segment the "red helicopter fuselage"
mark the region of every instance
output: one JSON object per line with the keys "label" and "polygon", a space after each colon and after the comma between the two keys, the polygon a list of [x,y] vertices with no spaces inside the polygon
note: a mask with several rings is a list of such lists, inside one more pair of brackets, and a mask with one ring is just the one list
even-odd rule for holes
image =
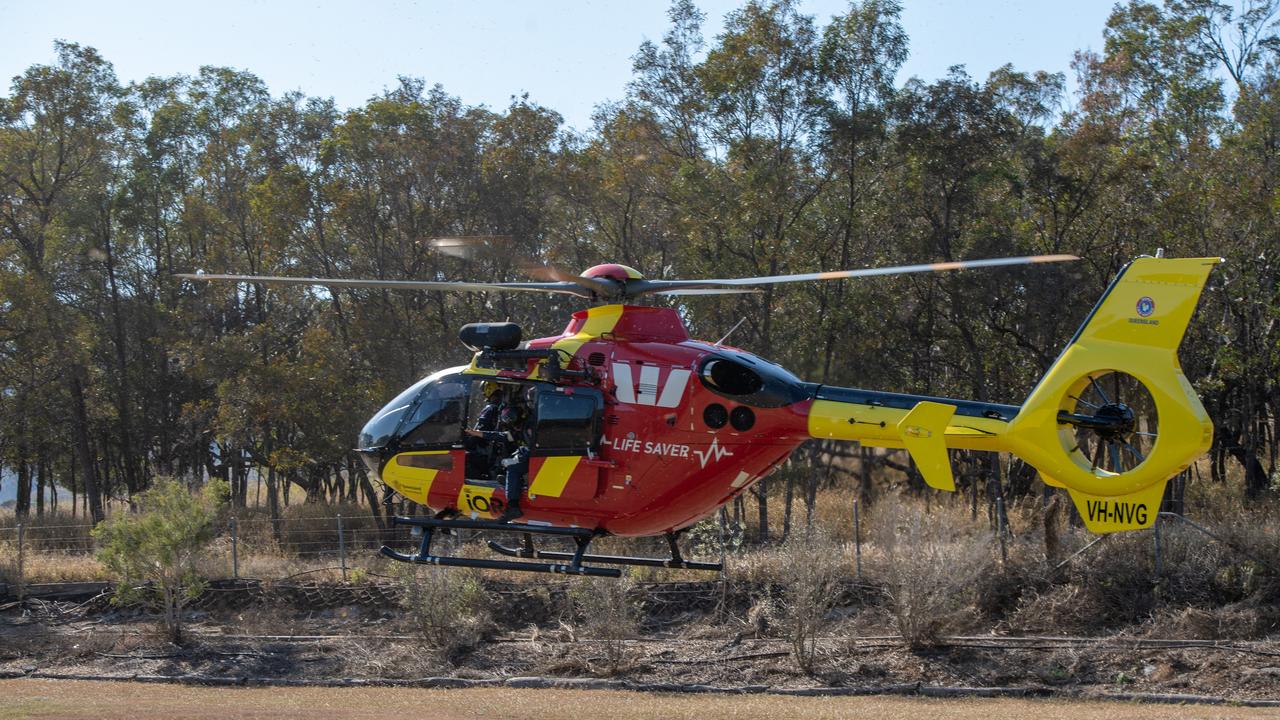
{"label": "red helicopter fuselage", "polygon": [[[470,366],[436,374],[419,392],[424,397],[393,400],[407,418],[442,415],[451,432],[426,434],[431,442],[413,443],[413,428],[402,424],[381,447],[363,450],[388,486],[435,511],[451,511],[480,520],[498,516],[507,499],[499,481],[468,476],[468,453],[483,452],[463,442],[463,429],[482,401],[473,388],[485,380],[516,387],[535,398],[533,438],[523,523],[595,529],[622,536],[655,535],[687,527],[735,497],[779,465],[807,438],[813,387],[776,365],[737,349],[690,339],[675,309],[608,304],[575,313],[562,335],[530,341],[504,364],[500,350],[488,368],[482,350]],[[458,387],[437,395],[458,398],[453,408],[409,409],[411,401],[430,402],[426,396],[444,382]],[[559,373],[547,371],[547,360],[534,357],[539,351],[553,351]]]}

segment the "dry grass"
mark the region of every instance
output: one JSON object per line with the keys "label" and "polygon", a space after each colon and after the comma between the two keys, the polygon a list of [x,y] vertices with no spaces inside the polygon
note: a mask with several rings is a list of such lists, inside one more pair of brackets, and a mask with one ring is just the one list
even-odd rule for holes
{"label": "dry grass", "polygon": [[[1057,563],[1096,538],[1069,522],[1073,511],[1060,492],[1058,517],[1047,526],[1039,493],[1009,503],[1008,563],[1002,563],[984,504],[973,519],[967,497],[929,491],[918,497],[887,492],[861,512],[863,583],[886,591],[866,590],[855,619],[860,626],[896,624],[914,644],[927,644],[937,634],[996,627],[1007,631],[1093,633],[1136,624],[1213,637],[1259,637],[1280,629],[1280,511],[1265,501],[1242,510],[1236,481],[1218,486],[1205,480],[1188,484],[1188,513],[1223,538],[1219,543],[1178,522],[1163,521],[1163,568],[1159,579],[1155,575],[1152,532],[1113,535],[1056,571]],[[773,626],[767,632],[787,634],[781,589],[794,584],[796,572],[821,569],[846,586],[854,580],[856,563],[852,533],[853,488],[847,483],[818,492],[814,527],[828,537],[817,547],[804,548],[804,506],[798,493],[792,521],[792,546],[747,544],[727,551],[726,597],[751,595],[758,612],[746,618],[751,601],[741,600],[720,630],[739,631],[744,621],[755,618]],[[307,580],[339,581],[335,514],[343,512],[348,536],[362,539],[348,547],[349,580],[393,574],[393,569],[372,550],[381,539],[362,508],[296,504],[286,509],[277,544],[273,526],[261,510],[241,511],[239,538],[240,576],[272,580],[304,575]],[[88,553],[87,530],[56,528],[68,518],[51,517],[28,525],[27,582],[104,580],[104,571]],[[594,552],[662,557],[668,551],[660,538],[600,538],[592,547]],[[688,558],[718,559],[720,527],[714,518],[682,541]],[[633,567],[627,574],[634,583],[704,581],[717,577],[704,572]],[[232,569],[230,541],[222,537],[209,552],[202,566],[208,577],[229,577]],[[478,538],[455,548],[453,538],[440,538],[436,550],[464,556],[491,557]],[[547,577],[507,571],[484,572],[485,581],[544,586]],[[0,580],[13,575],[14,548],[0,526]],[[780,534],[782,482],[773,484],[770,511],[775,538]],[[748,500],[745,537],[754,538],[755,506]],[[1046,534],[1051,534],[1057,557],[1051,562],[1045,557]],[[60,550],[56,544],[86,545],[83,551]],[[563,543],[548,539],[539,545],[563,550]],[[847,595],[841,617],[849,617]]]}
{"label": "dry grass", "polygon": [[886,500],[878,509],[872,528],[872,534],[883,553],[884,586],[895,625],[907,646],[915,648],[934,644],[943,633],[959,628],[972,612],[973,598],[969,591],[975,586],[977,577],[994,563],[991,538],[957,531],[956,525],[927,516],[917,507],[911,507],[895,500]]}
{"label": "dry grass", "polygon": [[[604,653],[603,662],[590,668],[597,674],[611,676],[625,672],[635,660],[635,653],[625,642],[639,635],[639,610],[633,598],[634,582],[625,574],[619,579],[585,577],[575,578],[570,582],[568,596],[574,608],[573,616],[582,634],[599,641],[598,646]],[[590,658],[583,658],[591,666]]]}
{"label": "dry grass", "polygon": [[434,566],[407,565],[399,568],[403,590],[402,603],[413,628],[442,659],[447,660],[485,640],[493,627],[491,601],[484,587],[482,574],[476,570],[443,568]]}
{"label": "dry grass", "polygon": [[0,680],[0,720],[23,718],[93,718],[97,720],[142,720],[177,717],[216,720],[231,718],[366,718],[379,720],[396,715],[417,716],[425,714],[438,720],[484,717],[500,719],[578,717],[607,717],[619,720],[708,720],[719,718],[774,720],[779,717],[833,720],[852,717],[881,720],[942,716],[964,720],[1020,720],[1030,717],[1070,717],[1074,720],[1159,720],[1185,718],[1236,720],[1274,717],[1274,708],[1143,705],[1111,702],[1001,699],[938,700],[897,697],[792,697],[761,695],[671,695],[608,691],[477,689],[466,690],[302,688],[246,688],[222,689],[182,686],[68,681]]}

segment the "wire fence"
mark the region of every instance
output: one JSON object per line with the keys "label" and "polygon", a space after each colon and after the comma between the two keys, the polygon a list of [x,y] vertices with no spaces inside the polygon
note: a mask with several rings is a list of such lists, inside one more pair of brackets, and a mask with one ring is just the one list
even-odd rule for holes
{"label": "wire fence", "polygon": [[[335,514],[329,515],[277,518],[231,516],[219,525],[201,563],[209,575],[237,579],[248,576],[276,578],[300,572],[314,572],[318,566],[338,572],[345,582],[353,572],[367,572],[385,565],[377,551],[382,545],[402,546],[416,541],[407,526],[380,527],[376,519],[366,514]],[[27,583],[104,579],[104,571],[96,561],[97,546],[91,523],[49,523],[30,520],[0,527],[0,597],[7,594],[21,597]]]}
{"label": "wire fence", "polygon": [[[392,525],[354,506],[334,514],[334,506],[300,506],[273,520],[250,508],[246,514],[229,516],[220,524],[200,566],[207,577],[272,580],[328,570],[345,580],[390,573],[388,561],[377,552],[384,544],[401,549],[417,546],[418,539],[407,525]],[[91,523],[64,522],[54,516],[0,524],[0,595],[20,595],[24,584],[111,579],[95,557],[97,548]],[[1157,580],[1168,570],[1167,545],[1188,532],[1246,559],[1258,557],[1254,548],[1243,545],[1216,528],[1212,530],[1176,512],[1158,512],[1158,521],[1149,532],[1153,575]],[[1037,527],[1020,518],[1017,531],[1009,519],[1014,510],[997,496],[984,540],[1000,564],[1008,563],[1015,548],[1025,557],[1028,545],[1037,544]],[[697,527],[681,541],[692,555],[713,556],[740,555],[747,551],[741,542],[745,527],[731,525],[724,510],[702,533]],[[873,563],[880,556],[872,543],[862,502],[856,498],[844,507],[839,524],[850,530],[844,536],[850,574],[859,582],[864,581],[864,553],[870,552]],[[1064,522],[1066,532],[1056,553],[1045,550],[1047,566],[1057,570],[1096,554],[1107,536],[1091,536]],[[438,547],[447,554],[462,552],[477,533],[461,530],[440,539]],[[648,548],[639,541],[627,541],[624,554],[664,552],[665,548]],[[1273,572],[1280,572],[1267,557],[1256,561]],[[971,521],[976,536],[981,536],[982,519]]]}

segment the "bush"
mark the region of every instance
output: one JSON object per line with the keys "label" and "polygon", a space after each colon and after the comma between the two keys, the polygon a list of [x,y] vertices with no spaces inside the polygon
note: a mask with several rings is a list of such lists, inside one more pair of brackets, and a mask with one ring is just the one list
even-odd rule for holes
{"label": "bush", "polygon": [[573,605],[578,623],[584,635],[601,642],[605,654],[606,674],[616,675],[628,668],[632,659],[625,642],[637,635],[639,623],[639,610],[629,597],[634,585],[633,581],[625,574],[619,579],[582,577],[575,579],[569,589],[569,598]]}
{"label": "bush", "polygon": [[227,485],[219,481],[209,482],[200,494],[194,494],[176,480],[158,478],[151,489],[140,495],[137,514],[121,513],[98,525],[93,532],[100,545],[98,558],[119,579],[113,602],[122,603],[140,601],[160,608],[162,626],[171,641],[179,644],[182,639],[182,624],[185,605],[203,591],[205,583],[197,571],[197,565],[215,533],[215,523],[227,496]]}
{"label": "bush", "polygon": [[809,673],[813,671],[816,652],[816,639],[839,592],[838,583],[843,558],[837,547],[826,533],[816,528],[808,533],[796,533],[782,545],[783,618],[794,661],[803,672]]}
{"label": "bush", "polygon": [[482,574],[474,569],[448,568],[410,564],[402,567],[400,571],[403,590],[402,603],[415,630],[444,660],[451,661],[460,653],[473,647],[484,640],[492,630],[492,603],[482,580]]}
{"label": "bush", "polygon": [[907,509],[894,498],[879,503],[872,527],[876,544],[883,553],[886,594],[896,627],[908,647],[914,649],[934,645],[944,631],[958,624],[972,609],[971,594],[977,578],[994,560],[989,538],[967,536],[954,524],[927,517],[919,508]]}

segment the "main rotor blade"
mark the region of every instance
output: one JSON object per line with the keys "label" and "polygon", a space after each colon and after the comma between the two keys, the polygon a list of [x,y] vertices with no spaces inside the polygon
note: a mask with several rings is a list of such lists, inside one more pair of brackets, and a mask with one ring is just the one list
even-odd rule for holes
{"label": "main rotor blade", "polygon": [[574,283],[555,282],[551,283],[489,283],[433,281],[379,280],[316,278],[240,275],[204,274],[177,274],[179,278],[196,281],[258,283],[272,285],[305,285],[335,288],[359,288],[405,290],[488,292],[536,292],[565,294],[588,298],[592,293]]}
{"label": "main rotor blade", "polygon": [[958,261],[811,273],[740,278],[703,280],[659,280],[645,281],[638,293],[628,287],[628,294],[642,294],[682,289],[721,288],[795,282],[830,280],[927,272],[938,272],[967,269],[1079,260],[1075,255],[1055,254]]}
{"label": "main rotor blade", "polygon": [[501,241],[506,242],[511,240],[511,236],[497,235],[479,235],[475,236],[459,236],[422,238],[420,242],[426,243],[436,250],[444,254],[466,260],[473,260],[481,250],[491,247],[493,243]]}
{"label": "main rotor blade", "polygon": [[710,295],[749,294],[755,294],[762,293],[763,290],[756,288],[688,288],[684,289],[675,289],[667,290],[649,291],[649,294],[653,294],[665,296],[687,296]]}

